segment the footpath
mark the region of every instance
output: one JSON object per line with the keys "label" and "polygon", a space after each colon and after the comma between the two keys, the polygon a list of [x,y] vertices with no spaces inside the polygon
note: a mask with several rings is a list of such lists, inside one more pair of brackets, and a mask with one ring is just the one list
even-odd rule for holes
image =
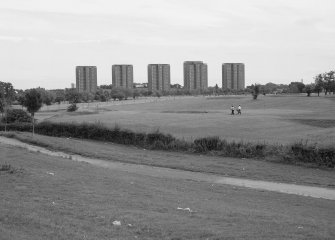
{"label": "footpath", "polygon": [[0,137],[0,144],[13,146],[23,148],[29,151],[47,155],[50,156],[76,161],[89,163],[93,165],[110,169],[120,171],[161,178],[185,179],[202,182],[207,182],[213,184],[217,184],[232,185],[237,187],[254,189],[277,192],[288,194],[292,194],[309,197],[326,199],[329,200],[335,200],[335,190],[333,189],[284,183],[236,178],[218,176],[218,175],[194,172],[182,170],[161,167],[157,167],[137,164],[123,163],[80,156],[81,155],[70,154],[58,151],[51,151],[45,148],[40,147],[24,143],[15,139]]}

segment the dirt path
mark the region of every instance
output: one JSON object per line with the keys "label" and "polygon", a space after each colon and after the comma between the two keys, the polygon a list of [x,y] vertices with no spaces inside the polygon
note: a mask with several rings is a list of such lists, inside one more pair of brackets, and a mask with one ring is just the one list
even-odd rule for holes
{"label": "dirt path", "polygon": [[56,152],[48,150],[44,148],[27,144],[14,139],[0,137],[0,143],[23,148],[33,152],[37,152],[51,156],[64,158],[76,161],[85,162],[98,166],[111,169],[116,170],[134,173],[142,175],[157,177],[179,179],[185,179],[195,181],[199,181],[208,182],[214,184],[223,184],[249,188],[298,195],[303,196],[307,196],[315,198],[321,198],[331,200],[335,200],[335,190],[331,189],[307,186],[281,183],[266,181],[262,181],[236,178],[224,177],[211,174],[199,173],[181,170],[159,167],[155,167],[143,165],[123,163],[84,157],[77,155],[73,155],[62,152]]}

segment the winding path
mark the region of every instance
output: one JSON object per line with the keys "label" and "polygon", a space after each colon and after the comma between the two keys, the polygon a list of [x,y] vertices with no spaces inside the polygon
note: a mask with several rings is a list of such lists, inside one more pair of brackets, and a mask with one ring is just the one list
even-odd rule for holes
{"label": "winding path", "polygon": [[115,170],[123,171],[147,176],[189,180],[205,182],[213,184],[221,184],[263,190],[311,197],[331,200],[335,200],[335,190],[326,188],[313,187],[309,186],[263,181],[236,178],[224,177],[216,175],[166,168],[143,165],[123,163],[91,158],[87,158],[79,155],[73,155],[62,152],[56,152],[40,147],[21,142],[15,139],[0,137],[0,144],[3,144],[18,147],[26,149],[30,151],[45,154],[51,156],[63,158],[76,161],[85,162],[98,166]]}

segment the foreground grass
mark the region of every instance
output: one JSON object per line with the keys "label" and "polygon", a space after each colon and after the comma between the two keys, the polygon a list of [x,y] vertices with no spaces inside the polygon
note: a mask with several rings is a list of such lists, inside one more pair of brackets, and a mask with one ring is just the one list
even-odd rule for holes
{"label": "foreground grass", "polygon": [[327,187],[334,188],[335,176],[333,169],[324,170],[284,164],[280,164],[269,161],[263,161],[251,159],[231,158],[224,158],[215,156],[199,154],[187,154],[178,152],[164,151],[152,151],[137,147],[110,143],[106,142],[68,138],[62,138],[36,135],[32,138],[31,133],[26,133],[8,133],[7,136],[13,137],[21,141],[35,145],[44,147],[54,151],[59,151],[112,161],[170,168],[197,172],[210,173],[226,176],[251,179],[273,181],[306,185]]}
{"label": "foreground grass", "polygon": [[[95,167],[87,164],[31,153],[24,150],[0,145],[0,160],[4,159],[13,166],[23,168],[23,172],[15,174],[0,173],[0,190],[2,194],[0,209],[0,239],[24,239],[28,240],[45,239],[202,239],[335,239],[334,210],[334,203],[330,201],[277,193],[250,190],[228,186],[212,185],[205,183],[176,179],[176,180],[144,176]],[[114,226],[113,221],[120,221],[121,226]],[[190,208],[191,212],[177,208]]]}

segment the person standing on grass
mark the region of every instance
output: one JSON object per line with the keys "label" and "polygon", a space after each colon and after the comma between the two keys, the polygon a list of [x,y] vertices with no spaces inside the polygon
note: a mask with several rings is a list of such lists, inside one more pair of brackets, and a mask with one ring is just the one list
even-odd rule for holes
{"label": "person standing on grass", "polygon": [[231,107],[231,115],[235,115],[234,114],[235,109],[233,105]]}
{"label": "person standing on grass", "polygon": [[237,110],[239,115],[241,115],[241,106],[239,105]]}

